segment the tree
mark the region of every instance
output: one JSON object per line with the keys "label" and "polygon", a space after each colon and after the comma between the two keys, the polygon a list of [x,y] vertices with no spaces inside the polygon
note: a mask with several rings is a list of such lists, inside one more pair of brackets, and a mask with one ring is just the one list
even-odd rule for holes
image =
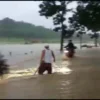
{"label": "tree", "polygon": [[78,39],[79,37],[80,43],[80,50],[82,46],[82,44],[83,34],[87,33],[85,31],[85,27],[84,26],[79,24],[76,20],[76,16],[74,16],[69,18],[70,27],[72,27],[77,34]]}
{"label": "tree", "polygon": [[39,12],[41,16],[45,16],[47,18],[52,17],[53,18],[53,22],[56,27],[55,26],[54,31],[59,32],[61,32],[61,45],[60,49],[62,52],[63,48],[64,37],[66,37],[73,36],[71,34],[67,33],[68,31],[66,24],[64,24],[65,20],[66,20],[65,16],[67,12],[71,11],[71,9],[67,9],[67,5],[72,1],[63,1],[59,0],[57,1],[43,1],[42,4],[39,5],[40,9],[40,11]]}
{"label": "tree", "polygon": [[82,46],[83,34],[85,34],[85,32],[79,31],[77,35],[78,38],[79,36],[80,42],[80,48],[81,50]]}
{"label": "tree", "polygon": [[99,33],[97,33],[95,32],[92,36],[91,34],[91,38],[94,39],[94,44],[96,48],[97,46],[97,45],[99,37]]}
{"label": "tree", "polygon": [[93,34],[93,38],[95,38],[95,46],[97,46],[97,37],[100,35],[97,33],[100,29],[100,2],[98,1],[93,1],[87,0],[89,1],[79,1],[78,4],[76,11],[77,12],[74,12],[73,16],[69,18],[71,24],[73,24],[77,27],[79,27],[83,25],[85,27],[89,30],[93,30],[91,31],[95,34]]}

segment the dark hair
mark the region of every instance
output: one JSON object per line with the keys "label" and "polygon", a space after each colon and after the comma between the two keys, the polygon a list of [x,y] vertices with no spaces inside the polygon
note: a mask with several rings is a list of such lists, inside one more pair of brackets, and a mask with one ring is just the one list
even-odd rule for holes
{"label": "dark hair", "polygon": [[69,40],[69,42],[72,42],[72,40]]}
{"label": "dark hair", "polygon": [[46,45],[45,48],[49,48],[49,45]]}

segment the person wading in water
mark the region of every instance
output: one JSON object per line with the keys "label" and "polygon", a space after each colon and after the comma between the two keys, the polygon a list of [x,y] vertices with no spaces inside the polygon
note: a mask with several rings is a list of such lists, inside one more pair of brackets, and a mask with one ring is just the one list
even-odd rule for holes
{"label": "person wading in water", "polygon": [[40,63],[39,70],[38,68],[38,72],[40,75],[44,75],[42,74],[46,71],[48,71],[48,74],[52,74],[52,62],[54,61],[55,63],[55,56],[52,50],[50,50],[49,45],[46,45],[44,50],[42,52]]}

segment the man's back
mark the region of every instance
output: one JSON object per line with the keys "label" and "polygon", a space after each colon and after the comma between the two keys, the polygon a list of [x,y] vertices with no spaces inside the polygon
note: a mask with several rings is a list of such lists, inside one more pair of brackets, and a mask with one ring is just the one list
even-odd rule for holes
{"label": "man's back", "polygon": [[70,43],[66,46],[69,48],[74,48],[74,47],[73,43]]}
{"label": "man's back", "polygon": [[45,53],[44,56],[44,62],[48,63],[52,63],[52,59],[53,59],[52,55],[52,51],[49,49],[45,49],[44,52]]}
{"label": "man's back", "polygon": [[50,50],[48,45],[46,46],[45,47],[45,48],[42,52],[40,63],[39,69],[38,72],[39,74],[43,74],[45,70],[46,71],[47,70],[49,75],[50,74],[52,73],[52,62],[54,61],[55,63],[55,56],[52,50]]}

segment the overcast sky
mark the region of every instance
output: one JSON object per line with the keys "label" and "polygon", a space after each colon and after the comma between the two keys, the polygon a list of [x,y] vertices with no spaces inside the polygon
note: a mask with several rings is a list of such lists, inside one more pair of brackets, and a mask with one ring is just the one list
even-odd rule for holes
{"label": "overcast sky", "polygon": [[[39,7],[37,6],[42,2],[40,1],[0,1],[0,20],[6,17],[8,17],[17,21],[22,21],[31,23],[37,26],[43,26],[48,28],[52,28],[54,27],[53,24],[51,17],[50,19],[46,19],[44,16],[40,16],[38,12],[39,11]],[[74,2],[68,6],[70,7],[68,8],[75,8],[77,6],[76,2]],[[71,16],[72,14],[70,13],[66,16]]]}

